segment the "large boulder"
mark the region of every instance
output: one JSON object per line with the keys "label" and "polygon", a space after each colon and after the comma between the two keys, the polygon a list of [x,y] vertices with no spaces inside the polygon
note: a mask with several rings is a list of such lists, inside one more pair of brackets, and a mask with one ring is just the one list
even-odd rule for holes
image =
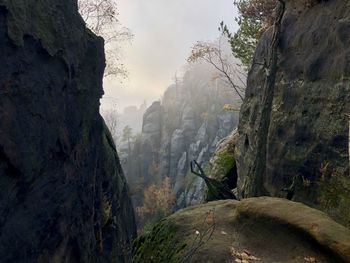
{"label": "large boulder", "polygon": [[245,199],[241,201],[231,200],[223,200],[187,208],[172,215],[154,227],[153,230],[139,237],[135,244],[135,262],[152,262],[151,258],[155,256],[162,261],[156,262],[182,262],[195,263],[206,262],[211,263],[234,262],[278,262],[295,263],[308,262],[331,263],[350,262],[350,230],[332,220],[325,213],[301,204],[283,199],[264,197]]}
{"label": "large boulder", "polygon": [[[268,133],[260,129],[261,113],[264,106],[261,99],[264,92],[263,85],[267,71],[264,65],[271,42],[271,30],[264,34],[256,51],[252,67],[249,72],[246,95],[240,114],[239,135],[235,156],[238,168],[238,189],[241,197],[248,197],[256,195],[255,188],[264,195],[283,196],[282,188],[296,187],[294,193],[290,194],[294,200],[303,202],[326,212],[341,223],[350,226],[350,203],[349,148],[349,119],[347,115],[350,111],[350,48],[349,44],[350,26],[350,1],[334,0],[332,1],[315,1],[311,4],[303,6],[300,1],[286,1],[286,9],[282,24],[281,37],[278,49],[278,59],[277,76],[272,105]],[[267,137],[266,172],[257,177],[251,172],[257,160],[257,140],[262,137]]]}
{"label": "large boulder", "polygon": [[129,244],[135,235],[135,224],[133,210],[128,194],[128,190],[112,138],[99,113],[99,100],[103,94],[102,81],[105,62],[104,58],[103,39],[95,36],[89,31],[78,13],[76,1],[34,0],[0,0],[0,50],[2,65],[0,71],[0,255],[1,262],[127,262],[130,258]]}

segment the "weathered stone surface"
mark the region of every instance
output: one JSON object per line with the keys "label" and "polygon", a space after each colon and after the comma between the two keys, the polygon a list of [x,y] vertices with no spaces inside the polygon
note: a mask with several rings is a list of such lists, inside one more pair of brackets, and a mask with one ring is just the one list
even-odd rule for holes
{"label": "weathered stone surface", "polygon": [[[350,262],[350,230],[332,220],[325,213],[302,204],[282,199],[266,197],[244,199],[243,201],[227,200],[217,201],[180,210],[160,223],[173,233],[174,237],[171,243],[173,248],[180,248],[186,244],[185,248],[181,250],[173,257],[185,262],[193,263],[207,262],[211,263],[232,262],[239,259],[244,259],[250,262],[284,262],[289,263],[312,262],[334,263]],[[149,245],[142,248],[145,256],[150,256],[154,253],[162,254],[162,250],[168,247],[153,243],[152,251],[148,251]],[[161,232],[154,231],[144,236],[142,240],[158,240],[158,236]],[[247,259],[247,255],[261,259],[256,261]],[[307,261],[306,258],[315,261]],[[138,247],[142,247],[141,242]]]}
{"label": "weathered stone surface", "polygon": [[152,139],[158,139],[160,135],[161,131],[161,127],[162,123],[161,124],[162,119],[161,118],[162,110],[160,102],[154,102],[146,111],[143,118],[142,129],[142,133],[146,135],[152,136]]}
{"label": "weathered stone surface", "polygon": [[236,188],[237,184],[237,171],[235,163],[235,156],[234,158],[235,150],[235,146],[237,142],[238,136],[236,128],[231,134],[223,139],[219,142],[214,154],[209,161],[210,167],[208,174],[209,177],[214,179],[221,180],[227,177],[232,177],[234,184],[231,188]]}
{"label": "weathered stone surface", "polygon": [[85,28],[84,23],[78,13],[76,1],[32,0],[0,0],[0,53],[2,65],[0,71],[0,254],[1,262],[127,262],[130,258],[129,245],[135,234],[135,226],[133,210],[128,195],[128,190],[113,141],[99,113],[99,100],[103,94],[102,81],[104,66],[103,40],[95,36]]}
{"label": "weathered stone surface", "polygon": [[[230,134],[219,142],[218,143],[215,152],[211,158],[210,158],[206,173],[208,177],[217,180],[223,184],[229,189],[236,195],[237,182],[238,178],[237,173],[237,168],[235,158],[235,146],[237,142],[238,137],[237,128]],[[204,200],[211,201],[207,198],[210,196],[207,186],[204,193]]]}
{"label": "weathered stone surface", "polygon": [[346,115],[350,112],[350,69],[349,65],[350,1],[333,0],[335,1],[318,1],[301,9],[299,1],[286,1],[286,12],[282,22],[282,33],[278,53],[278,69],[268,134],[261,134],[259,127],[262,106],[261,101],[266,70],[263,65],[270,43],[270,31],[263,36],[257,49],[252,67],[249,73],[247,90],[240,117],[238,146],[236,148],[236,156],[239,177],[238,186],[241,198],[254,195],[255,179],[249,175],[256,159],[257,139],[260,135],[267,136],[267,159],[266,174],[262,174],[262,184],[259,191],[272,196],[283,196],[282,189],[291,185],[294,177],[296,180],[296,187],[293,200],[300,201],[325,211],[334,218],[345,225],[350,225],[350,198],[349,151],[348,147],[349,133],[349,120]]}

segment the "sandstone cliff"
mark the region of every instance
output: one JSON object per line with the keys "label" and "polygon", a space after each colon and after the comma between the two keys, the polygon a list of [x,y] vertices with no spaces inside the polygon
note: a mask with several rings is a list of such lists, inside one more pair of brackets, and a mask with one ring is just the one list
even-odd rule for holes
{"label": "sandstone cliff", "polygon": [[[278,49],[277,77],[272,104],[272,109],[269,113],[270,118],[268,132],[264,133],[259,127],[263,105],[261,99],[264,92],[263,85],[267,71],[264,65],[270,45],[272,29],[264,34],[256,51],[252,67],[249,73],[245,100],[240,114],[239,137],[236,149],[236,157],[238,169],[238,189],[241,198],[257,195],[284,196],[283,188],[295,187],[291,196],[295,200],[300,201],[327,212],[334,218],[345,225],[350,225],[350,208],[349,145],[349,120],[347,116],[350,111],[350,69],[349,65],[350,5],[349,1],[335,0],[331,1],[315,1],[314,5],[303,6],[300,1],[286,1],[286,9],[282,22],[281,34]],[[260,178],[252,177],[251,170],[257,160],[257,141],[260,136],[267,138],[266,151],[266,172],[257,176]]]}
{"label": "sandstone cliff", "polygon": [[129,245],[136,232],[133,211],[128,194],[128,190],[113,141],[99,113],[99,100],[103,94],[102,80],[105,63],[104,59],[103,40],[88,31],[78,13],[76,1],[32,0],[0,0],[0,53],[2,64],[0,71],[0,255],[1,262],[126,262],[130,257]]}

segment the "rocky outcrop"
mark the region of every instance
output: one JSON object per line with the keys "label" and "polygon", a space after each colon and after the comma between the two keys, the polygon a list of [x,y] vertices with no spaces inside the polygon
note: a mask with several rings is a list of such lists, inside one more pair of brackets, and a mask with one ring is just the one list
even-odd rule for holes
{"label": "rocky outcrop", "polygon": [[293,202],[283,199],[265,197],[245,199],[241,201],[229,200],[218,201],[183,209],[167,218],[150,231],[139,238],[135,244],[135,263],[139,257],[146,261],[157,254],[165,262],[209,262],[213,263],[226,262],[286,262],[290,263],[309,262],[350,262],[350,230],[332,220],[324,213],[299,203]]}
{"label": "rocky outcrop", "polygon": [[[249,73],[245,100],[240,113],[239,136],[236,152],[238,171],[238,190],[242,198],[256,195],[256,188],[260,194],[275,196],[285,196],[281,189],[293,186],[294,190],[290,195],[294,200],[303,202],[324,211],[343,224],[350,226],[350,206],[349,145],[349,120],[347,116],[350,110],[350,72],[349,63],[350,5],[348,1],[335,0],[333,1],[316,1],[311,5],[303,6],[300,1],[286,1],[286,11],[283,18],[278,54],[277,76],[273,99],[268,132],[265,135],[259,127],[263,106],[261,100],[263,92],[262,85],[268,72],[264,66],[271,39],[271,30],[264,34],[256,51],[252,67]],[[259,137],[266,137],[266,171],[257,178],[253,176],[251,172],[257,160],[257,141]]]}
{"label": "rocky outcrop", "polygon": [[[204,181],[189,173],[189,164],[191,160],[197,160],[203,167],[214,151],[218,142],[230,133],[237,124],[238,117],[236,112],[224,110],[224,105],[234,103],[236,99],[233,91],[223,82],[213,80],[214,71],[206,65],[195,65],[184,76],[182,81],[178,81],[166,90],[161,102],[155,102],[149,107],[144,116],[142,134],[136,138],[131,155],[123,155],[125,159],[124,165],[127,177],[132,187],[144,189],[146,187],[137,187],[141,184],[146,185],[159,182],[166,177],[170,177],[172,184],[172,192],[177,198],[176,209],[184,207],[190,204],[199,203],[203,198]],[[142,197],[142,191],[134,191],[138,194],[135,197],[136,205],[140,205]]]}
{"label": "rocky outcrop", "polygon": [[210,159],[209,164],[208,175],[209,177],[220,181],[226,184],[230,190],[235,190],[237,187],[237,179],[238,181],[237,168],[235,158],[235,146],[237,142],[238,137],[237,128],[231,134],[223,139],[219,142],[214,154]]}
{"label": "rocky outcrop", "polygon": [[128,190],[113,141],[99,113],[99,100],[103,94],[102,83],[104,64],[103,40],[95,36],[88,30],[78,13],[76,1],[32,0],[0,0],[0,51],[2,62],[0,73],[0,262],[126,262],[130,259],[129,245],[135,234],[134,214],[128,194]]}

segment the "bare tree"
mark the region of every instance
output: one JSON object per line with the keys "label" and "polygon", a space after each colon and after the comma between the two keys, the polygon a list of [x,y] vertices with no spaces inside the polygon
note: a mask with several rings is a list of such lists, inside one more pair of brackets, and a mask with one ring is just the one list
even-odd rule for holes
{"label": "bare tree", "polygon": [[[187,61],[190,63],[194,63],[198,61],[203,61],[208,63],[214,67],[217,70],[219,78],[224,81],[231,86],[240,99],[243,101],[244,93],[246,86],[245,80],[246,74],[242,66],[236,62],[233,56],[230,52],[223,52],[223,41],[224,35],[222,35],[217,42],[203,42],[199,41],[192,47],[191,54]],[[224,43],[228,43],[226,38]]]}
{"label": "bare tree", "polygon": [[108,128],[109,128],[111,134],[115,144],[116,142],[117,144],[118,137],[119,139],[121,133],[119,125],[119,115],[116,108],[112,108],[114,109],[105,110],[101,112]]}
{"label": "bare tree", "polygon": [[132,128],[128,125],[127,125],[123,128],[122,137],[122,141],[127,143],[128,147],[128,156],[131,156],[131,144],[133,140],[134,137],[133,134]]}
{"label": "bare tree", "polygon": [[192,244],[187,251],[183,257],[184,258],[180,261],[183,263],[189,262],[192,258],[198,251],[198,250],[206,244],[212,237],[216,228],[215,215],[215,207],[207,212],[203,222],[199,229],[195,231],[196,236],[195,237]]}
{"label": "bare tree", "polygon": [[121,43],[132,39],[132,35],[129,29],[122,27],[118,19],[118,13],[116,0],[78,0],[78,7],[81,15],[89,29],[98,35],[104,38],[105,42],[106,63],[105,76],[106,77],[110,76],[127,77],[127,72],[121,61],[122,60],[120,46]]}

